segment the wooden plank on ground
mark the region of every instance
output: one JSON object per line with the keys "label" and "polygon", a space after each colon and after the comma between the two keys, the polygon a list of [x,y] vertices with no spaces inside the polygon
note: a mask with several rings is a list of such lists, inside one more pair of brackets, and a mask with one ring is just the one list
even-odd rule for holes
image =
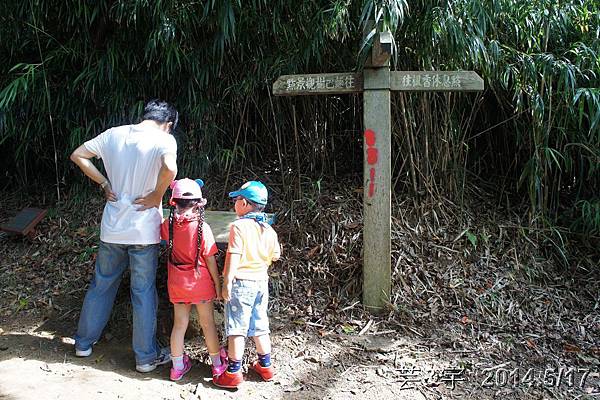
{"label": "wooden plank on ground", "polygon": [[25,208],[8,221],[0,226],[0,230],[17,234],[26,235],[30,233],[46,214],[48,210],[36,208]]}

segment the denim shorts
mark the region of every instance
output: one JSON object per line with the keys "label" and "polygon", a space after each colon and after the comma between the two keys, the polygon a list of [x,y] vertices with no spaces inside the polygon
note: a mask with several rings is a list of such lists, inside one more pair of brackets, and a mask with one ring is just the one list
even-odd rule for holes
{"label": "denim shorts", "polygon": [[268,305],[268,280],[235,280],[232,285],[231,298],[229,302],[225,304],[225,332],[226,336],[240,336],[249,337],[265,335],[270,333],[267,313]]}

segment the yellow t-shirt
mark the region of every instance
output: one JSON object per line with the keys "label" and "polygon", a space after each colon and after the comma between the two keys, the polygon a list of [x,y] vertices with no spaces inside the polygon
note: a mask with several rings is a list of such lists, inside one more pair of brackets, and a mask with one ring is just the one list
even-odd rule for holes
{"label": "yellow t-shirt", "polygon": [[233,254],[241,254],[241,260],[235,275],[235,279],[261,280],[268,279],[267,270],[271,263],[279,258],[281,252],[277,234],[271,226],[265,223],[259,223],[252,219],[246,219],[242,218],[233,222],[230,227],[229,239],[227,252]]}

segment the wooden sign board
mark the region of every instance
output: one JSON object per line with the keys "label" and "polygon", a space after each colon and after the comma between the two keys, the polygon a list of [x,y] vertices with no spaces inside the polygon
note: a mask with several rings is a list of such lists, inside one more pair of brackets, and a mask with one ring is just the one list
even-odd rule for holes
{"label": "wooden sign board", "polygon": [[484,87],[483,79],[474,71],[390,71],[390,89],[394,91],[482,91]]}
{"label": "wooden sign board", "polygon": [[361,92],[365,89],[389,89],[393,91],[409,91],[414,92],[437,91],[481,91],[485,88],[483,80],[475,71],[392,71],[384,78],[370,83],[369,87],[365,87],[363,74],[357,73],[335,73],[321,74],[287,75],[280,76],[273,85],[273,94],[277,96],[288,96],[322,94],[340,94]]}
{"label": "wooden sign board", "polygon": [[48,210],[36,208],[25,208],[12,218],[6,223],[0,226],[0,230],[23,235],[27,235],[33,231],[35,227],[47,213]]}
{"label": "wooden sign board", "polygon": [[[205,213],[205,217],[206,223],[210,226],[217,244],[226,246],[228,244],[230,224],[236,220],[237,216],[235,212],[206,210]],[[267,213],[268,220],[267,222],[272,225],[275,221],[275,215]],[[166,208],[163,208],[163,217],[168,219],[170,210]]]}
{"label": "wooden sign board", "polygon": [[363,77],[361,73],[325,73],[323,74],[283,75],[282,74],[273,85],[273,94],[277,96],[287,96],[321,94],[338,94],[362,92],[363,88]]}
{"label": "wooden sign board", "polygon": [[229,238],[230,225],[238,218],[235,212],[215,211],[205,211],[205,215],[206,221],[210,226],[214,236],[215,242],[227,245]]}

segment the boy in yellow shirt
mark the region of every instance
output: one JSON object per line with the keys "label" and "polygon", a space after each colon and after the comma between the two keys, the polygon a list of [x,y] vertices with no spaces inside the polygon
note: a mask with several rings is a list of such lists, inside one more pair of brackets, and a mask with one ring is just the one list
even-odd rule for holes
{"label": "boy in yellow shirt", "polygon": [[280,258],[280,248],[277,235],[271,226],[266,222],[267,218],[263,211],[267,203],[268,195],[266,187],[259,181],[249,181],[236,191],[229,193],[229,197],[235,199],[235,211],[238,218],[231,226],[225,263],[222,295],[225,302],[225,333],[228,338],[228,370],[212,379],[217,386],[228,388],[235,388],[243,382],[241,367],[246,337],[253,337],[259,359],[252,364],[252,368],[266,381],[273,379],[274,371],[270,358],[271,348],[269,322],[267,314],[268,302],[268,268],[272,262]]}

